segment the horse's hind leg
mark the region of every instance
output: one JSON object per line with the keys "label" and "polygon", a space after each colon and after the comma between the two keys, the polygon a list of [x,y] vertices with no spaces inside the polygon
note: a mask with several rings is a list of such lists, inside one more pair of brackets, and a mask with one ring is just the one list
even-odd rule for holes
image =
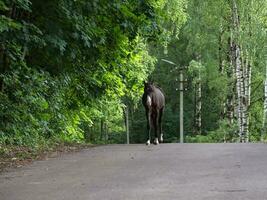
{"label": "horse's hind leg", "polygon": [[163,141],[162,125],[162,117],[163,113],[163,109],[164,108],[160,109],[159,114],[159,142],[162,143]]}

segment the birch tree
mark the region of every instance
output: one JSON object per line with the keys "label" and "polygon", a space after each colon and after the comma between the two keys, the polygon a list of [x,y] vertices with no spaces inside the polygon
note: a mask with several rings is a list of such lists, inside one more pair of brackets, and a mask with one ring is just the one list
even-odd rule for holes
{"label": "birch tree", "polygon": [[[189,89],[185,94],[186,103],[185,126],[190,134],[195,135],[197,127],[201,127],[202,136],[213,134],[219,135],[225,127],[229,130],[229,135],[225,130],[226,141],[234,142],[238,141],[243,142],[256,141],[260,140],[260,133],[263,132],[265,119],[263,115],[264,105],[264,98],[263,85],[265,77],[265,57],[266,53],[264,49],[267,38],[265,32],[267,24],[266,5],[267,1],[245,0],[206,0],[202,1],[194,0],[190,0],[188,6],[188,11],[189,19],[184,27],[181,31],[180,40],[173,41],[168,51],[168,57],[181,66],[188,66],[192,60],[196,59],[197,55],[201,55],[201,64],[205,66],[206,76],[200,84],[194,82],[199,76],[188,73]],[[168,85],[173,84],[173,74],[170,74],[166,66],[160,66],[160,70],[158,70],[154,73],[165,72],[168,76],[163,83],[167,89],[170,99],[170,106],[165,110],[172,111],[177,108],[176,96],[172,93],[174,89]],[[168,126],[174,125],[176,119],[172,112],[168,112],[169,117]],[[160,78],[162,74],[157,74],[152,76]],[[169,132],[174,131],[170,127]]]}
{"label": "birch tree", "polygon": [[200,61],[198,62],[194,60],[192,60],[189,65],[189,70],[188,70],[190,74],[193,78],[192,85],[193,83],[194,93],[194,104],[195,102],[194,111],[194,133],[197,134],[201,134],[202,118],[202,83],[204,82],[205,78],[205,68],[201,63]]}
{"label": "birch tree", "polygon": [[232,25],[233,33],[234,57],[236,86],[237,114],[239,128],[239,132],[240,142],[249,142],[250,138],[249,130],[251,110],[251,106],[252,76],[253,72],[252,70],[256,63],[255,64],[254,59],[257,63],[257,71],[260,70],[260,66],[258,58],[263,53],[262,48],[264,46],[262,42],[262,24],[260,19],[264,16],[266,3],[262,2],[253,1],[240,1],[232,0]]}
{"label": "birch tree", "polygon": [[263,123],[261,135],[261,141],[265,140],[264,139],[265,133],[266,135],[267,123],[267,60],[266,62],[266,67],[264,86],[264,97],[263,112]]}

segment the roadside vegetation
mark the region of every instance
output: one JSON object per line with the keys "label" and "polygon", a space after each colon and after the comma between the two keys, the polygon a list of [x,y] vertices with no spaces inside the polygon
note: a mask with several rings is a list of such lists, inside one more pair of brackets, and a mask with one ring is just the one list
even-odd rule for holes
{"label": "roadside vegetation", "polygon": [[128,1],[116,0],[112,1],[104,0],[58,0],[41,1],[35,0],[0,0],[0,158],[9,157],[10,159],[20,157],[15,153],[20,150],[27,156],[32,157],[38,152],[45,152],[63,144],[93,144],[126,143],[125,125],[129,123],[130,143],[144,143],[146,126],[144,110],[141,104],[141,97],[143,90],[143,81],[154,80],[164,91],[167,97],[163,129],[166,142],[177,142],[179,129],[179,71],[161,60],[168,59],[176,63],[178,68],[183,66],[186,79],[184,115],[186,142],[257,142],[266,140],[267,116],[266,46],[267,5],[264,1],[246,0],[207,0],[203,1],[193,0],[138,0]]}

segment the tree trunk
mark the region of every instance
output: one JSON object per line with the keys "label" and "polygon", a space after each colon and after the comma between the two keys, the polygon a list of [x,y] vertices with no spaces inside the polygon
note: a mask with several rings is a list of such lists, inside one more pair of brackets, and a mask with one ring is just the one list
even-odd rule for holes
{"label": "tree trunk", "polygon": [[196,84],[195,85],[195,112],[194,129],[194,133],[200,135],[201,133],[202,119],[201,121],[202,104],[202,88],[200,71],[198,75],[198,80]]}
{"label": "tree trunk", "polygon": [[202,86],[201,82],[198,83],[197,94],[197,101],[196,116],[196,122],[197,134],[201,134],[201,119],[202,103],[202,92],[201,88]]}
{"label": "tree trunk", "polygon": [[[219,72],[223,77],[225,73],[225,65],[223,57],[223,37],[224,31],[222,27],[222,23],[220,26],[220,31],[218,41],[218,47],[219,45],[218,50],[219,68]],[[225,119],[225,118],[227,115],[227,104],[225,100],[226,99],[222,99],[220,105],[221,103],[221,111],[220,118],[221,120]]]}
{"label": "tree trunk", "polygon": [[248,88],[250,87],[248,83],[249,81],[249,74],[248,76],[250,70],[248,66],[248,61],[245,61],[244,59],[248,59],[247,56],[243,56],[243,62],[244,60],[243,64],[242,61],[241,48],[239,43],[240,25],[239,17],[237,7],[236,1],[234,0],[231,2],[233,3],[232,12],[233,27],[234,33],[234,38],[233,42],[235,54],[234,60],[235,68],[236,83],[237,103],[237,117],[238,121],[239,133],[240,142],[248,142],[248,99],[251,97],[248,95]]}
{"label": "tree trunk", "polygon": [[[5,70],[5,65],[4,56],[5,58],[4,53],[4,48],[2,44],[0,47],[0,75],[2,76],[4,74]],[[0,77],[0,91],[3,92],[4,90],[4,82],[3,77]]]}
{"label": "tree trunk", "polygon": [[107,122],[104,123],[105,131],[105,144],[108,144],[109,137],[109,133],[108,126]]}
{"label": "tree trunk", "polygon": [[228,89],[226,103],[226,116],[230,125],[233,125],[234,121],[234,111],[236,110],[235,107],[236,103],[235,102],[236,82],[235,76],[234,57],[234,51],[232,31],[230,27],[229,26],[230,37],[229,35],[228,42],[228,52],[227,59],[229,67],[228,66],[227,74],[228,80],[229,78],[228,85]]}
{"label": "tree trunk", "polygon": [[125,126],[126,138],[126,144],[129,144],[129,110],[127,104],[126,107],[123,109],[124,113],[124,122]]}
{"label": "tree trunk", "polygon": [[236,60],[235,66],[236,64],[236,80],[237,98],[237,114],[238,120],[239,132],[240,142],[244,142],[243,122],[243,113],[244,115],[243,108],[243,95],[242,97],[243,91],[243,85],[242,68],[240,58],[240,49],[238,45],[236,45],[235,54],[236,52],[235,62]]}
{"label": "tree trunk", "polygon": [[222,49],[223,41],[223,32],[222,28],[221,28],[218,40],[219,46],[218,50],[219,62],[219,71],[220,73],[224,73],[225,69],[224,70],[223,58],[222,51],[223,53]]}
{"label": "tree trunk", "polygon": [[244,107],[244,112],[243,117],[244,115],[243,122],[244,134],[245,138],[245,142],[249,142],[249,114],[248,109],[250,105],[250,101],[251,85],[251,65],[252,61],[249,58],[248,52],[246,49],[244,57],[244,75],[243,73],[244,80],[243,78],[244,84],[244,97],[243,101]]}
{"label": "tree trunk", "polygon": [[[246,46],[241,48],[240,39],[240,19],[238,13],[236,1],[232,0],[233,4],[232,11],[232,15],[234,35],[234,41],[233,39],[235,54],[234,60],[235,68],[236,83],[237,105],[237,116],[238,120],[239,132],[240,142],[249,142],[249,110],[251,94],[251,69],[252,59],[251,59],[247,49],[250,47]],[[251,34],[248,35],[251,36]]]}
{"label": "tree trunk", "polygon": [[266,71],[264,85],[264,98],[263,113],[263,122],[261,136],[261,140],[263,143],[266,134],[267,126],[267,60],[266,62]]}
{"label": "tree trunk", "polygon": [[103,139],[104,133],[104,123],[103,119],[101,119],[100,124],[100,141],[104,140]]}

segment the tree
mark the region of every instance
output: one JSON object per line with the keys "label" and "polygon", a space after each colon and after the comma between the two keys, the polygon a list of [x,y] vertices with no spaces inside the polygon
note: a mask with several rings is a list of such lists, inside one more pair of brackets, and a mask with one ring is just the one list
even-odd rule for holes
{"label": "tree", "polygon": [[194,119],[194,134],[201,134],[201,130],[202,112],[202,83],[204,82],[205,78],[205,67],[199,62],[192,60],[189,64],[189,72],[193,78],[193,84],[195,95],[194,94],[195,98],[194,104],[195,102]]}
{"label": "tree", "polygon": [[149,52],[149,45],[167,44],[170,36],[178,33],[181,26],[186,20],[185,6],[186,8],[186,0],[172,1],[174,0],[125,1],[117,0],[113,1],[101,0],[86,1],[82,0],[72,1],[62,0],[58,1],[52,0],[43,2],[35,0],[12,1],[6,0],[0,0],[0,7],[1,16],[0,21],[0,106],[0,142],[6,144],[35,145],[40,141],[53,138],[74,141],[82,141],[89,133],[96,143],[102,131],[97,128],[103,122],[102,133],[105,126],[109,131],[109,136],[117,134],[119,139],[123,129],[121,105],[127,103],[134,106],[142,90],[142,83],[154,69],[155,59]]}

